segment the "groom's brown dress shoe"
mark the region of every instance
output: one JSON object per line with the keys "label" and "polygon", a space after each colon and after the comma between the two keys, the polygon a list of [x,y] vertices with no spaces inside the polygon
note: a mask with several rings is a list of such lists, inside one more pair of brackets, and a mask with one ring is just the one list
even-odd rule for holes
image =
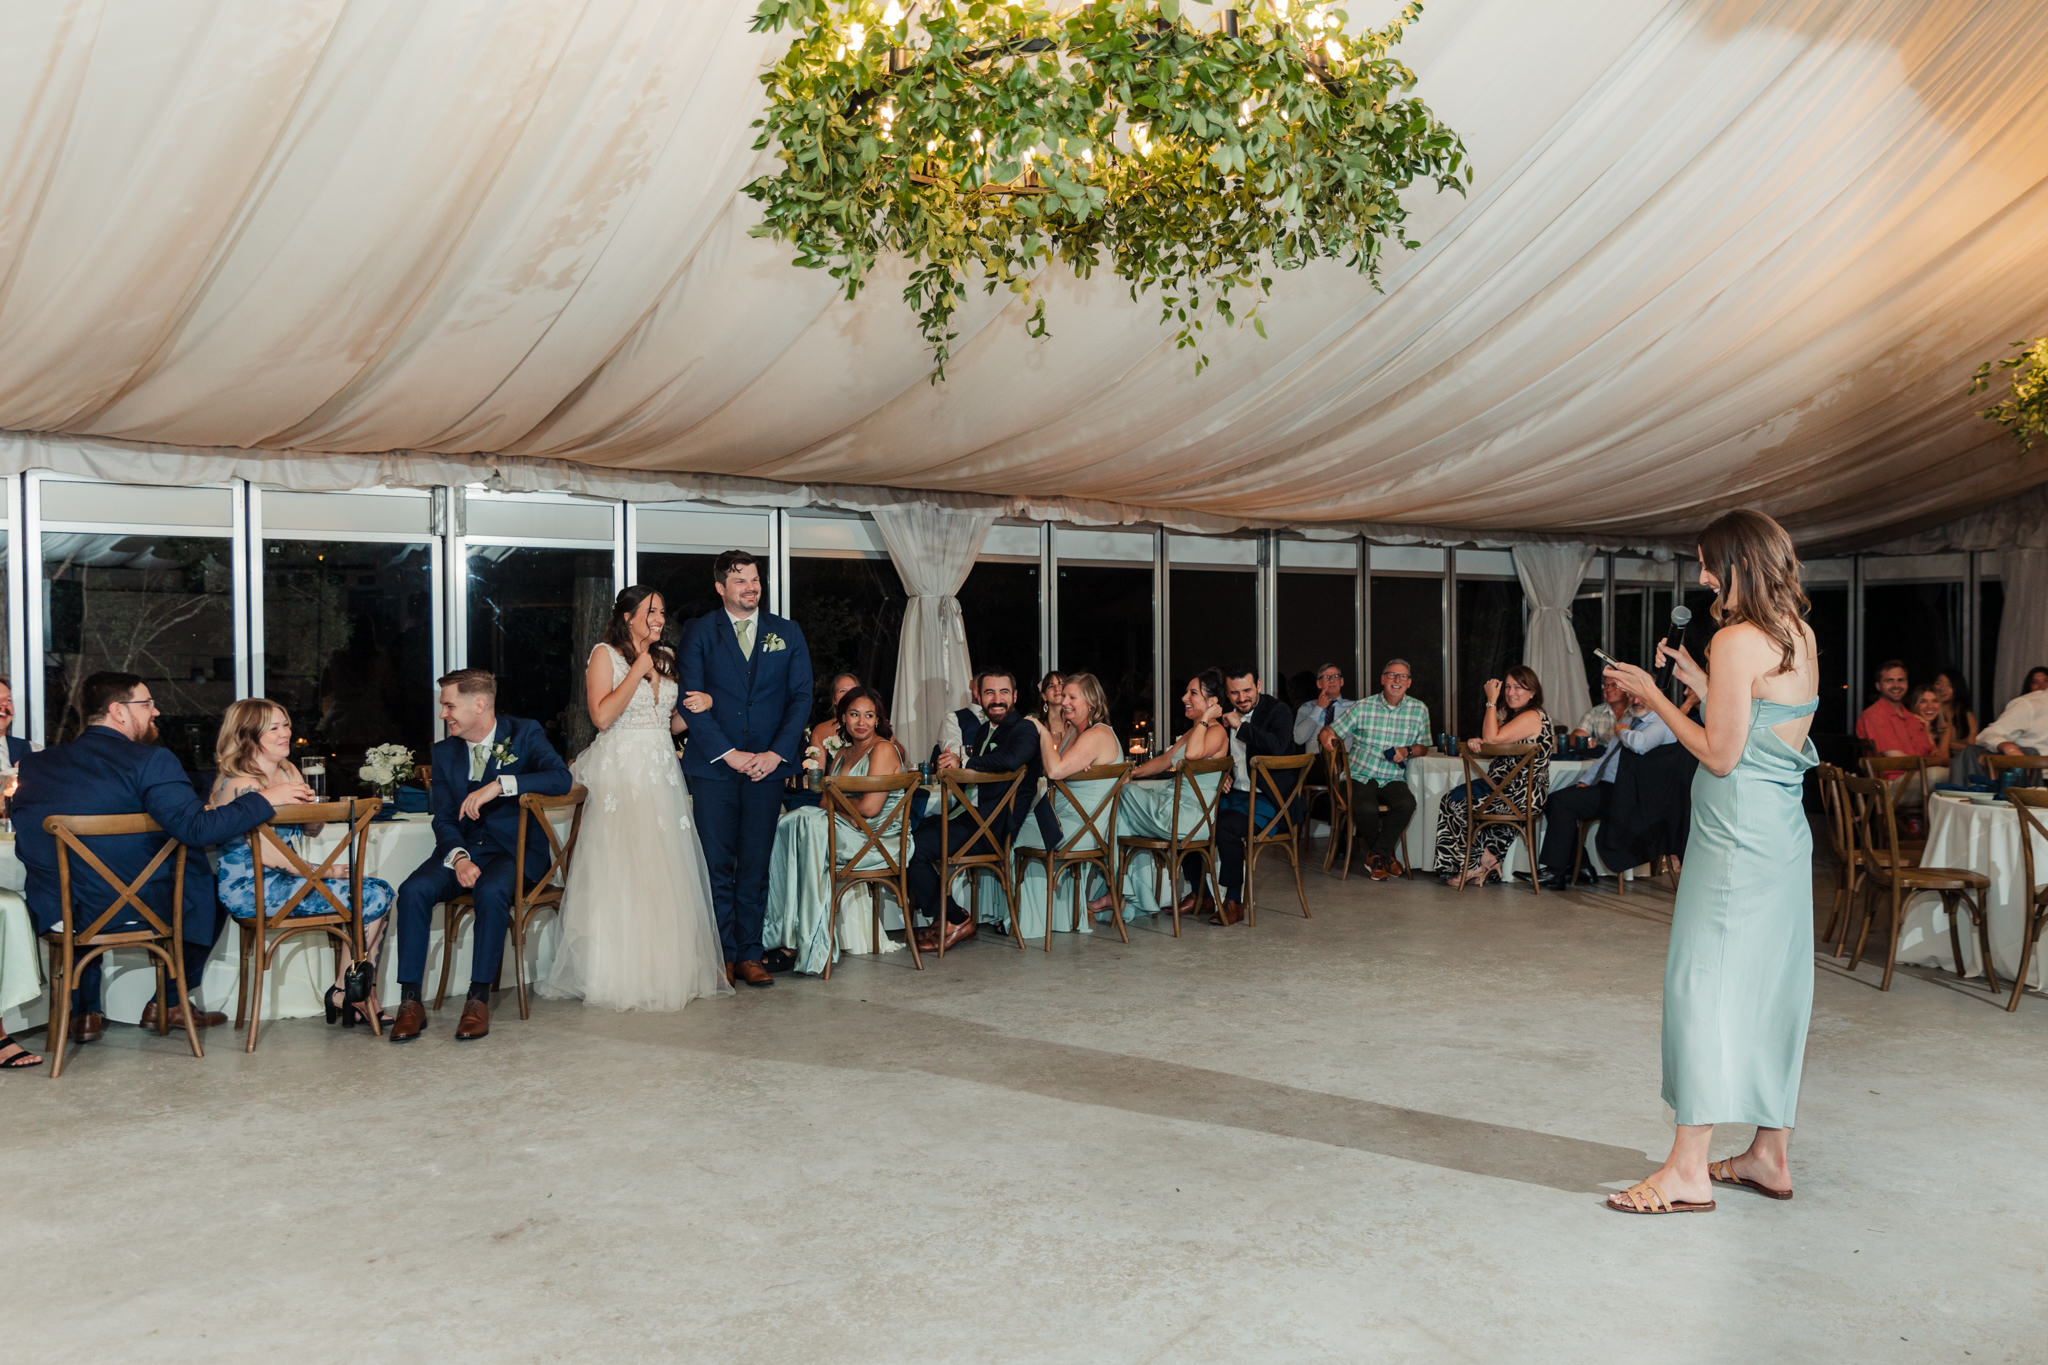
{"label": "groom's brown dress shoe", "polygon": [[69,1029],[69,1038],[80,1043],[94,1043],[102,1038],[104,1030],[104,1015],[98,1011],[79,1014],[74,1014],[71,1018]]}
{"label": "groom's brown dress shoe", "polygon": [[490,1028],[490,1008],[485,1001],[472,999],[465,1002],[455,1035],[456,1041],[472,1041],[486,1036]]}
{"label": "groom's brown dress shoe", "polygon": [[426,1023],[426,1013],[423,1001],[412,999],[401,1003],[389,1035],[392,1043],[405,1043],[416,1039],[423,1030]]}
{"label": "groom's brown dress shoe", "polygon": [[978,927],[972,918],[966,920],[955,922],[949,920],[945,927],[943,948],[948,951],[961,942],[976,937]]}
{"label": "groom's brown dress shoe", "polygon": [[[203,1029],[224,1025],[227,1019],[224,1013],[196,1008],[192,1009],[192,1022],[196,1028]],[[158,1004],[154,1000],[145,1005],[139,1026],[153,1031],[158,1025]],[[166,1025],[168,1029],[183,1029],[185,1021],[184,1007],[174,1005],[169,1007]]]}
{"label": "groom's brown dress shoe", "polygon": [[773,986],[774,981],[772,976],[759,961],[748,960],[736,964],[735,973],[739,982],[751,987],[762,988]]}

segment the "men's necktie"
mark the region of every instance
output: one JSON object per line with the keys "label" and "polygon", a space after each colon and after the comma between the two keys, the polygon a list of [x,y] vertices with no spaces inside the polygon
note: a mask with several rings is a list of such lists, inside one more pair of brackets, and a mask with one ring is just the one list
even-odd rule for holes
{"label": "men's necktie", "polygon": [[1325,706],[1323,719],[1323,723],[1326,727],[1334,724],[1336,708],[1334,701]]}
{"label": "men's necktie", "polygon": [[751,658],[751,629],[754,621],[750,618],[736,621],[735,626],[738,644],[744,656]]}
{"label": "men's necktie", "polygon": [[469,746],[469,778],[471,782],[480,781],[488,764],[488,751],[484,746],[473,744]]}

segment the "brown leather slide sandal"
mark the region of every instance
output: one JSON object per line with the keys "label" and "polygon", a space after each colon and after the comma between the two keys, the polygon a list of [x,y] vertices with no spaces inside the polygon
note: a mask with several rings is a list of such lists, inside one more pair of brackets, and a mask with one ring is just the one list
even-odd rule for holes
{"label": "brown leather slide sandal", "polygon": [[1733,1185],[1749,1189],[1775,1200],[1791,1200],[1794,1196],[1794,1190],[1777,1190],[1756,1181],[1738,1176],[1733,1172],[1732,1158],[1709,1164],[1709,1177],[1714,1183]]}
{"label": "brown leather slide sandal", "polygon": [[1605,1204],[1609,1209],[1623,1213],[1656,1215],[1713,1211],[1716,1206],[1712,1200],[1701,1203],[1668,1200],[1657,1185],[1645,1179],[1623,1192],[1608,1195]]}

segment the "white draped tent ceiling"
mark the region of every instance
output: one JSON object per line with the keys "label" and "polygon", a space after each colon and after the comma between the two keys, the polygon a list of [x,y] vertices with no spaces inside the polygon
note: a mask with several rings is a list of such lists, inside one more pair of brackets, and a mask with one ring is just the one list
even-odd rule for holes
{"label": "white draped tent ceiling", "polygon": [[[1411,191],[1418,251],[1389,256],[1382,294],[1336,263],[1283,277],[1263,314],[1270,337],[1211,331],[1206,373],[1115,279],[1047,278],[1051,338],[1028,339],[1012,299],[974,296],[947,383],[934,387],[891,266],[851,305],[782,246],[749,237],[759,71],[785,39],[749,34],[752,0],[24,0],[0,27],[0,431],[0,452],[18,468],[67,450],[106,473],[126,442],[160,475],[181,453],[319,456],[397,452],[957,493],[1243,524],[1420,525],[1620,543],[1686,536],[1718,510],[1744,502],[1776,511],[1811,545],[1924,527],[2048,479],[2048,449],[2025,455],[1973,412],[1969,371],[2048,323],[2048,5],[1917,0],[1434,0],[1400,50],[1477,167],[1468,197]],[[1393,3],[1352,3],[1353,23],[1382,22]]]}

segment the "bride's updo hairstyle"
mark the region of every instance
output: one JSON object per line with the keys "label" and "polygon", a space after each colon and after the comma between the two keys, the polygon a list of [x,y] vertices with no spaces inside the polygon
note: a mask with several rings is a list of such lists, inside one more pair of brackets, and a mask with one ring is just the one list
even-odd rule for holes
{"label": "bride's updo hairstyle", "polygon": [[884,701],[874,689],[864,686],[857,686],[844,693],[834,705],[834,719],[843,738],[848,734],[845,722],[846,713],[857,702],[866,701],[872,704],[876,715],[875,735],[882,740],[894,740]]}
{"label": "bride's updo hairstyle", "polygon": [[1800,637],[1800,623],[1810,606],[1800,582],[1801,565],[1790,536],[1773,518],[1755,509],[1736,509],[1714,520],[1698,537],[1700,562],[1722,585],[1710,611],[1721,626],[1745,621],[1763,632],[1781,649],[1781,663],[1773,674],[1792,670]]}
{"label": "bride's updo hairstyle", "polygon": [[[631,585],[618,594],[602,637],[603,642],[612,646],[630,663],[636,659],[637,651],[632,641],[630,620],[647,598],[660,595],[657,589],[643,585]],[[650,647],[655,673],[671,679],[677,676],[674,649],[657,638]]]}

